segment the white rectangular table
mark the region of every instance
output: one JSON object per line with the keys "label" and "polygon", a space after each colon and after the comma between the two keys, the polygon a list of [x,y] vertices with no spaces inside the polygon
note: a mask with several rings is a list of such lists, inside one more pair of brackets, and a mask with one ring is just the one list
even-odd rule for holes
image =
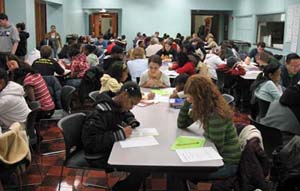
{"label": "white rectangular table", "polygon": [[[108,164],[120,170],[124,170],[128,171],[133,170],[143,170],[164,172],[178,170],[187,170],[191,171],[195,170],[212,171],[223,166],[224,164],[222,160],[218,160],[198,162],[183,163],[174,150],[171,150],[171,146],[175,141],[176,137],[183,135],[197,136],[201,136],[203,132],[196,123],[189,128],[185,130],[177,129],[177,118],[179,111],[178,109],[169,108],[168,103],[160,103],[142,107],[136,107],[133,109],[136,119],[140,121],[141,126],[137,128],[155,128],[159,131],[159,136],[154,136],[159,143],[158,145],[143,147],[125,148],[121,148],[120,143],[116,142],[114,145],[108,161]],[[213,143],[207,140],[204,146],[210,146],[216,149]]]}

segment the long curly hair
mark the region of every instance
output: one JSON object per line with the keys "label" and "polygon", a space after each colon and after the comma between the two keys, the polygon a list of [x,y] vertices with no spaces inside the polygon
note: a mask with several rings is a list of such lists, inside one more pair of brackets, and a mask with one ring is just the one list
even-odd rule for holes
{"label": "long curly hair", "polygon": [[192,108],[192,116],[195,121],[200,120],[204,128],[206,128],[208,124],[209,118],[214,114],[216,114],[222,118],[232,120],[233,116],[233,111],[227,103],[215,84],[211,80],[211,79],[203,75],[194,75],[190,77],[185,85],[184,92],[192,97],[193,101]]}

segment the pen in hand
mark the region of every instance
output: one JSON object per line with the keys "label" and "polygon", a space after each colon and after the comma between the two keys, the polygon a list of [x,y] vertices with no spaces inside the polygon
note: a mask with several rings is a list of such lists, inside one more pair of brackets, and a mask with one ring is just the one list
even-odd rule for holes
{"label": "pen in hand", "polygon": [[132,130],[131,126],[128,125],[126,126],[125,127],[119,124],[116,125],[121,129],[122,129],[125,134],[126,138],[130,137],[131,133],[132,135]]}

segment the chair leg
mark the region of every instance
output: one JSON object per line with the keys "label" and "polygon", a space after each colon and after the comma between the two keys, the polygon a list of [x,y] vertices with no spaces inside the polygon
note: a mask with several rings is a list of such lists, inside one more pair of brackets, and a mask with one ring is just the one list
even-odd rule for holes
{"label": "chair leg", "polygon": [[146,180],[148,179],[144,178],[142,185],[143,183],[143,189],[142,187],[143,191],[146,191]]}
{"label": "chair leg", "polygon": [[62,164],[60,176],[59,183],[58,191],[60,191],[62,179],[63,175],[64,167]]}

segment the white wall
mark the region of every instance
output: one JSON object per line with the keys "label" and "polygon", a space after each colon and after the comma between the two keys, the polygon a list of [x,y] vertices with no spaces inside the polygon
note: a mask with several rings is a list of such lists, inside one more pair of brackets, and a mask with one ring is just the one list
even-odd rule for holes
{"label": "white wall", "polygon": [[142,32],[150,35],[159,30],[160,34],[167,33],[169,34],[174,37],[178,31],[183,35],[190,35],[191,29],[191,10],[232,10],[237,0],[224,0],[220,1],[216,0],[175,0],[129,0],[123,1],[125,0],[82,0],[82,5],[83,9],[98,9],[102,8],[111,9],[122,9],[122,23],[121,27],[122,33],[126,35],[129,43],[131,43],[137,32]]}
{"label": "white wall", "polygon": [[[256,32],[257,28],[256,23],[257,22],[256,17],[257,15],[268,14],[282,13],[286,13],[288,6],[291,5],[300,4],[300,0],[243,0],[239,0],[236,6],[234,13],[233,24],[234,28],[233,33],[233,38],[247,41],[252,43],[256,43]],[[271,51],[276,54],[282,54],[286,55],[286,54],[290,53],[290,43],[284,42],[283,50],[267,49]],[[300,37],[299,35],[298,43],[298,47],[297,51],[299,54],[300,48]],[[284,40],[286,37],[286,24],[288,19],[286,16],[285,25],[285,31]]]}

